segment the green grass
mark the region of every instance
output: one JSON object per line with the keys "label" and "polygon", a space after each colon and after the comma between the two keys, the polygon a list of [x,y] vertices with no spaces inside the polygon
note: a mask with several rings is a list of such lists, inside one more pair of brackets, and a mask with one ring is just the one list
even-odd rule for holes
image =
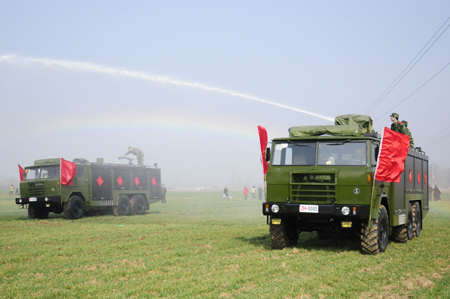
{"label": "green grass", "polygon": [[440,298],[450,298],[450,249],[447,242],[450,231],[450,195],[444,193],[442,202],[432,202],[431,210],[424,222],[424,228],[420,237],[405,244],[390,243],[385,253],[375,256],[362,255],[359,250],[359,239],[351,237],[335,240],[319,240],[314,233],[301,233],[297,247],[280,250],[270,250],[269,228],[261,211],[261,201],[225,200],[220,198],[220,192],[168,192],[167,204],[155,203],[144,216],[116,217],[107,215],[83,218],[75,221],[66,220],[62,215],[50,214],[49,220],[28,220],[26,212],[14,204],[13,197],[4,192],[0,196],[0,298],[143,298],[157,297],[170,298]]}

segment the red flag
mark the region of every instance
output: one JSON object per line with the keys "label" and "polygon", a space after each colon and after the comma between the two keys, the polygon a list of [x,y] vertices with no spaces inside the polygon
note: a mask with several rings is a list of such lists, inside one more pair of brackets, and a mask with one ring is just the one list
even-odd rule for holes
{"label": "red flag", "polygon": [[75,163],[65,160],[61,158],[60,166],[61,180],[61,184],[64,185],[72,185],[72,181],[76,173],[76,167]]}
{"label": "red flag", "polygon": [[406,159],[410,145],[410,141],[409,136],[396,132],[386,127],[385,126],[381,142],[381,146],[375,176],[376,180],[387,182],[394,182],[399,183],[401,178],[401,174],[404,170],[404,163]]}
{"label": "red flag", "polygon": [[268,138],[266,129],[264,127],[258,126],[259,138],[260,138],[261,154],[261,161],[263,166],[263,170],[264,174],[266,174],[269,164],[265,159],[265,152],[267,145]]}
{"label": "red flag", "polygon": [[20,177],[20,182],[24,181],[23,180],[24,174],[24,169],[19,165],[21,164],[18,164]]}

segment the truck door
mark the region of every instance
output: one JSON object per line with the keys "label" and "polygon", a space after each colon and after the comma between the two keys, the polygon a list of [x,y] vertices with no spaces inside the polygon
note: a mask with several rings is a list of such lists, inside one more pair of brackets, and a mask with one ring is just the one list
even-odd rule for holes
{"label": "truck door", "polygon": [[112,179],[112,168],[110,167],[99,165],[91,165],[91,173],[92,195],[92,200],[112,200],[112,192],[113,188]]}

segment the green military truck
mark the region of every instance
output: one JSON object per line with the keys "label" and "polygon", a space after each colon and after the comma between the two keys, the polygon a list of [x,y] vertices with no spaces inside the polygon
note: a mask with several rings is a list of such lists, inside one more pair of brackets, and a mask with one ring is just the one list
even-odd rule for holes
{"label": "green military truck", "polygon": [[28,207],[28,214],[30,219],[47,219],[50,212],[58,214],[64,213],[66,219],[77,219],[82,218],[85,212],[96,211],[110,212],[117,216],[124,215],[143,215],[149,209],[149,205],[161,200],[161,170],[156,167],[131,165],[103,163],[103,159],[97,159],[97,162],[90,162],[82,158],[78,158],[73,161],[76,167],[76,172],[71,185],[61,185],[60,159],[50,159],[36,160],[33,166],[25,167],[24,171],[23,180],[20,184],[20,191],[21,197],[14,200],[23,208]]}
{"label": "green military truck", "polygon": [[338,237],[345,232],[354,232],[360,235],[362,252],[366,254],[376,254],[386,251],[389,235],[393,241],[403,243],[420,235],[423,219],[429,210],[428,175],[428,158],[420,148],[410,148],[405,164],[400,183],[388,183],[374,180],[380,143],[379,135],[372,130],[372,121],[369,116],[357,115],[336,116],[335,126],[319,126],[293,127],[289,129],[290,137],[273,139],[271,148],[266,148],[265,159],[270,162],[265,178],[266,182],[266,199],[261,209],[270,226],[270,237],[273,250],[296,245],[299,233],[316,231],[319,238]]}

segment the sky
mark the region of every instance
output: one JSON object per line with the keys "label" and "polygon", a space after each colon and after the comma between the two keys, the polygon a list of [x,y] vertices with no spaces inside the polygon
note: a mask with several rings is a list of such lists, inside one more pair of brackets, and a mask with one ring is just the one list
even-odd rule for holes
{"label": "sky", "polygon": [[0,1],[0,96],[2,111],[0,126],[2,145],[0,149],[0,179],[19,178],[17,164],[28,166],[38,159],[59,158],[70,160],[80,157],[93,161],[100,157],[109,163],[126,163],[118,158],[132,145],[145,153],[145,164],[161,167],[163,183],[170,188],[217,186],[241,187],[263,184],[257,125],[266,127],[270,139],[287,136],[289,127],[307,125],[331,125],[337,115],[353,113],[370,115],[378,132],[391,124],[389,114],[399,112],[401,120],[406,119],[416,144],[426,152],[432,163],[450,168],[447,155],[450,145],[450,65],[450,1],[334,1]]}

